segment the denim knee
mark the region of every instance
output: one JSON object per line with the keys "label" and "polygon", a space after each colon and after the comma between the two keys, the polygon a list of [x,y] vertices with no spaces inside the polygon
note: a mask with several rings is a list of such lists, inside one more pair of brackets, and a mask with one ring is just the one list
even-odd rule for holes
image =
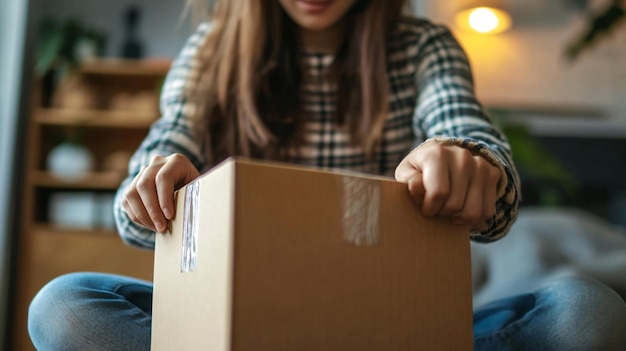
{"label": "denim knee", "polygon": [[29,306],[28,321],[28,331],[35,348],[43,350],[69,350],[76,342],[72,339],[79,334],[75,332],[80,326],[81,314],[87,310],[79,307],[81,303],[81,280],[85,279],[86,273],[73,273],[58,277],[46,284],[36,295]]}
{"label": "denim knee", "polygon": [[541,304],[548,310],[551,317],[545,326],[552,339],[554,350],[589,351],[601,351],[626,350],[626,305],[623,299],[612,289],[594,280],[579,277],[561,279],[542,289]]}
{"label": "denim knee", "polygon": [[152,285],[148,282],[132,278],[109,274],[95,273],[73,273],[56,278],[41,289],[32,302],[29,310],[28,329],[34,345],[41,351],[62,350],[66,351],[77,350],[106,350],[131,351],[148,350],[150,346]]}
{"label": "denim knee", "polygon": [[530,294],[519,295],[499,300],[487,305],[475,312],[475,350],[522,351],[619,351],[626,350],[626,305],[621,297],[609,287],[590,279],[570,276],[556,279],[546,286]]}

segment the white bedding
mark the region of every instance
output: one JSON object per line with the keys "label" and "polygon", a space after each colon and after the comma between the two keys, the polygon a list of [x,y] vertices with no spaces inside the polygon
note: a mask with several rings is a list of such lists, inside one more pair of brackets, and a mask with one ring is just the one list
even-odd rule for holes
{"label": "white bedding", "polygon": [[564,275],[583,275],[597,279],[615,290],[626,300],[626,232],[593,215],[580,210],[571,209],[525,208],[520,210],[518,219],[507,236],[499,241],[488,244],[472,243],[472,264],[474,299],[474,308],[496,299],[532,291],[552,280]]}

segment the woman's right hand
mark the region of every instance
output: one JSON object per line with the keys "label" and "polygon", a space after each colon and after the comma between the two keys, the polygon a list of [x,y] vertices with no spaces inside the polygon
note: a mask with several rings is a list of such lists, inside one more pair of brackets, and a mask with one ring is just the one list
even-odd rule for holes
{"label": "woman's right hand", "polygon": [[168,221],[174,218],[175,211],[174,200],[174,192],[199,176],[199,172],[193,165],[188,158],[181,154],[173,154],[167,157],[155,156],[147,167],[143,168],[127,188],[123,197],[122,207],[132,221],[155,232],[164,232],[167,228]]}

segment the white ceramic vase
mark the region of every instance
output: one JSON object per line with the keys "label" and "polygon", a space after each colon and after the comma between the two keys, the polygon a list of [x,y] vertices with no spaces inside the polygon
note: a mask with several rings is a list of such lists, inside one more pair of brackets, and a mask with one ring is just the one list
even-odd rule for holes
{"label": "white ceramic vase", "polygon": [[52,149],[48,155],[47,160],[47,167],[49,171],[61,180],[70,181],[75,181],[94,169],[94,158],[90,151],[85,147],[78,144],[67,142],[63,142]]}

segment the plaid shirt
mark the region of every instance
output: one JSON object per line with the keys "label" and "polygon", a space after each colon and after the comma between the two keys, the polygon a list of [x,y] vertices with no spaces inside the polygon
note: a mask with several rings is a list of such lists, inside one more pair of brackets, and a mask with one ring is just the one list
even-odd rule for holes
{"label": "plaid shirt", "polygon": [[[302,88],[303,107],[309,116],[305,126],[304,142],[293,158],[294,163],[319,167],[345,169],[383,175],[392,175],[399,162],[415,147],[427,140],[455,144],[481,154],[501,171],[502,177],[498,189],[497,214],[487,223],[491,226],[486,232],[470,234],[473,240],[483,242],[492,241],[504,236],[516,218],[519,199],[519,180],[511,159],[510,148],[504,136],[496,129],[475,97],[471,71],[465,53],[447,28],[421,19],[407,18],[399,23],[389,44],[388,61],[388,74],[390,87],[389,110],[380,145],[375,152],[375,157],[367,159],[361,146],[349,143],[349,134],[336,124],[333,116],[336,85],[328,79],[327,70],[334,58],[330,54],[302,53],[304,81]],[[166,156],[175,153],[185,154],[200,171],[207,171],[213,164],[189,121],[194,108],[187,103],[185,94],[198,77],[197,52],[211,26],[204,24],[190,38],[168,73],[161,98],[162,117],[154,123],[145,139],[130,161],[128,177],[122,184],[116,196],[114,212],[119,233],[127,243],[144,248],[154,248],[154,233],[132,222],[121,207],[123,190],[146,164],[156,155]]]}

